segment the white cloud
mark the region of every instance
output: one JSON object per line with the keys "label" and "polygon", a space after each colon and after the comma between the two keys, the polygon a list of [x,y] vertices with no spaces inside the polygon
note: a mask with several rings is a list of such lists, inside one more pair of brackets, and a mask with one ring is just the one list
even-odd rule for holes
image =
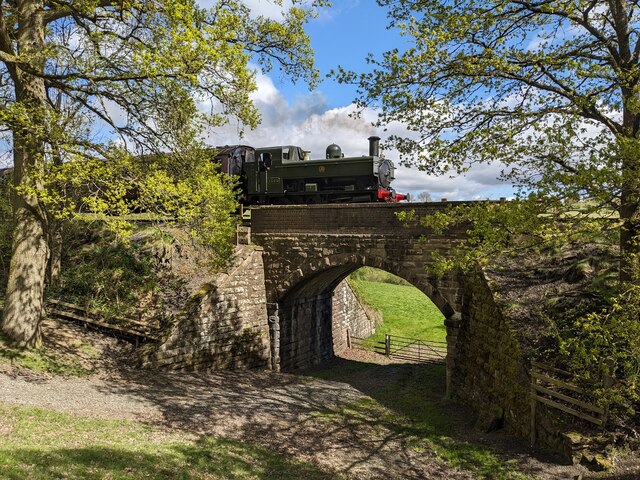
{"label": "white cloud", "polygon": [[[390,125],[386,132],[377,131],[371,124],[376,119],[376,112],[370,109],[363,111],[358,119],[349,115],[356,109],[353,105],[330,109],[321,93],[312,93],[289,103],[279,91],[269,77],[257,73],[258,91],[252,96],[262,115],[262,124],[254,131],[247,131],[242,139],[238,137],[237,127],[231,126],[219,128],[208,136],[207,144],[218,145],[243,143],[258,147],[281,145],[296,145],[311,151],[311,159],[324,158],[326,147],[333,143],[339,144],[346,157],[368,155],[368,137],[375,134],[383,137],[392,133],[407,134],[406,130],[399,124]],[[497,180],[501,169],[500,165],[479,165],[472,168],[466,175],[453,178],[432,176],[413,168],[397,167],[394,187],[398,192],[416,194],[422,191],[428,191],[434,199],[464,200],[492,198],[512,195],[511,186]],[[394,151],[385,151],[385,156],[395,161],[400,156]]]}
{"label": "white cloud", "polygon": [[[294,3],[292,0],[283,0],[279,2],[275,0],[244,0],[243,3],[251,10],[251,14],[256,17],[261,16],[277,20],[282,20],[285,12],[291,8]],[[219,3],[218,0],[197,0],[197,3],[204,8],[210,8]],[[303,0],[302,2],[298,1],[294,2],[299,6],[307,7],[311,5],[311,0]],[[341,0],[346,2],[349,6],[358,4],[360,0]],[[325,12],[332,10],[323,9],[320,15],[321,19],[325,15],[334,15]],[[342,11],[343,7],[338,10]]]}

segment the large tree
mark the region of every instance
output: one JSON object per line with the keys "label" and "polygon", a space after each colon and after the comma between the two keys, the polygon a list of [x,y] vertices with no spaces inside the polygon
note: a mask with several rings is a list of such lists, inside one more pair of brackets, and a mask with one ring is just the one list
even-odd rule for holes
{"label": "large tree", "polygon": [[[376,0],[388,9],[391,26],[397,28],[406,41],[406,48],[390,50],[380,58],[370,57],[371,71],[359,74],[342,70],[339,75],[342,81],[359,84],[359,105],[380,107],[380,125],[396,120],[408,126],[410,134],[389,139],[407,161],[433,173],[463,172],[477,162],[502,162],[504,179],[523,187],[522,192],[536,196],[529,213],[534,215],[550,198],[558,208],[579,201],[603,212],[607,208],[620,213],[621,279],[640,280],[640,30],[639,2],[626,0]],[[526,214],[513,218],[526,219]]]}
{"label": "large tree", "polygon": [[[122,148],[110,148],[115,136],[126,148],[161,151],[172,144],[168,140],[174,132],[166,129],[166,109],[186,108],[188,125],[196,115],[199,121],[218,126],[234,116],[242,125],[255,126],[260,118],[248,96],[256,87],[250,61],[267,70],[275,64],[292,79],[316,80],[312,51],[303,27],[315,7],[324,4],[323,0],[312,1],[292,0],[284,8],[281,0],[273,0],[274,9],[283,11],[277,20],[254,16],[242,0],[214,0],[210,9],[201,9],[194,0],[1,0],[0,7],[0,123],[11,135],[14,161],[12,197],[14,225],[12,252],[1,330],[8,338],[19,345],[32,346],[39,342],[46,266],[50,253],[48,239],[51,214],[48,208],[60,199],[64,192],[55,190],[66,182],[48,179],[48,172],[82,161],[111,158],[114,151],[122,155]],[[198,114],[203,104],[210,107],[206,114]],[[101,205],[109,195],[101,195],[96,202]]]}

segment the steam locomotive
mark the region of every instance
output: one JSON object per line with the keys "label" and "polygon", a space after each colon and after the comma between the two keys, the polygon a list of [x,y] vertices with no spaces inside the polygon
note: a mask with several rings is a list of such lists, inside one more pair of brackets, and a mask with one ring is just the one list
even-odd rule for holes
{"label": "steam locomotive", "polygon": [[215,159],[220,165],[223,172],[240,177],[241,198],[243,205],[272,204],[302,204],[356,202],[396,202],[407,199],[407,195],[399,194],[390,186],[394,176],[394,163],[380,155],[379,138],[372,135],[369,139],[369,156],[345,158],[339,146],[334,144],[328,146],[326,150],[326,158],[321,160],[310,160],[308,151],[296,146],[282,146],[262,148],[255,148],[244,145],[217,147]]}

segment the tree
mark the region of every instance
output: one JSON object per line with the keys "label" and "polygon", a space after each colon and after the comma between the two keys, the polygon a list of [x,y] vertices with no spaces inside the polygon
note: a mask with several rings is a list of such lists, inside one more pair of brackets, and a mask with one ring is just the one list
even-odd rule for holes
{"label": "tree", "polygon": [[[531,214],[542,211],[559,212],[583,200],[583,218],[597,210],[610,209],[620,214],[621,280],[640,281],[640,29],[640,6],[635,0],[462,0],[454,2],[437,0],[377,0],[381,6],[388,7],[391,26],[397,28],[408,43],[406,50],[393,49],[378,59],[370,57],[371,71],[359,74],[343,70],[338,71],[340,81],[359,84],[359,106],[380,106],[379,126],[396,120],[407,125],[410,135],[390,137],[390,143],[399,150],[405,162],[435,173],[463,172],[476,162],[503,162],[503,178],[520,186],[525,197],[531,195]],[[552,203],[553,210],[542,202]]]}
{"label": "tree", "polygon": [[[288,2],[279,21],[253,16],[242,0],[214,1],[211,9],[202,9],[192,0],[4,0],[0,2],[0,124],[11,133],[14,163],[12,197],[14,228],[10,269],[1,327],[4,334],[17,345],[34,346],[39,342],[46,266],[49,257],[48,230],[53,217],[49,208],[64,198],[63,181],[50,181],[49,173],[76,172],[76,167],[64,167],[86,161],[90,166],[85,173],[118,158],[123,148],[139,153],[163,151],[174,132],[165,130],[167,109],[210,104],[210,112],[201,115],[194,107],[188,120],[219,126],[235,116],[241,125],[254,127],[260,118],[248,95],[257,87],[248,62],[255,62],[266,71],[276,65],[293,80],[303,79],[313,84],[317,77],[309,41],[303,27],[316,8],[326,3],[322,0]],[[102,206],[108,195],[99,197],[94,204]],[[181,100],[172,104],[166,100],[175,97]],[[120,145],[112,145],[115,135]]]}
{"label": "tree", "polygon": [[416,199],[417,202],[429,202],[433,201],[431,194],[427,191],[421,191],[421,192],[417,194]]}

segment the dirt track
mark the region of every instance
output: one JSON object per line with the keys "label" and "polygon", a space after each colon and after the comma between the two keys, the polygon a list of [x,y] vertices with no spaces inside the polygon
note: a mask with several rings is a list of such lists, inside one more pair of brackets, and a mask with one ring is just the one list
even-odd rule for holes
{"label": "dirt track", "polygon": [[[94,355],[85,361],[93,363],[94,375],[87,378],[64,377],[30,373],[6,363],[0,363],[0,402],[41,407],[83,416],[141,421],[172,431],[180,430],[194,436],[211,435],[249,442],[311,462],[326,470],[346,472],[351,479],[472,479],[472,474],[455,470],[438,459],[430,449],[417,449],[400,429],[333,414],[342,406],[375,396],[372,381],[378,384],[407,366],[370,364],[366,369],[358,369],[344,382],[326,381],[311,377],[261,372],[223,372],[206,374],[165,373],[130,369],[113,358],[126,358],[126,347],[96,337],[89,341],[111,360],[103,363]],[[514,460],[522,470],[542,479],[572,479],[585,469],[560,466],[532,457],[513,438],[498,434],[483,436],[473,431],[462,421],[459,430],[460,439],[496,445],[507,450],[504,458]],[[53,340],[64,343],[66,332],[58,329]],[[370,362],[365,359],[343,359],[337,368],[344,368],[350,361]],[[78,332],[68,331],[69,338],[75,337]]]}

